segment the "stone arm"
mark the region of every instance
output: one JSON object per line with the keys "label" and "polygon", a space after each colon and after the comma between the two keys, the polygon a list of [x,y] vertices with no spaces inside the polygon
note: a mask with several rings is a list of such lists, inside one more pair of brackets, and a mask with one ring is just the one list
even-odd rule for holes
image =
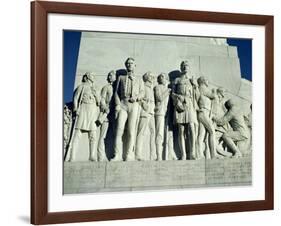
{"label": "stone arm", "polygon": [[173,102],[173,103],[175,106],[178,102],[182,102],[183,104],[184,100],[184,96],[180,94],[177,93],[177,80],[174,81],[176,82],[172,83],[172,91],[171,95]]}
{"label": "stone arm", "polygon": [[155,102],[161,102],[166,99],[169,95],[170,93],[170,89],[168,88],[162,93],[161,93],[159,88],[158,87],[154,87],[154,90]]}
{"label": "stone arm", "polygon": [[107,91],[107,86],[104,86],[101,91],[101,97],[100,104],[101,110],[102,112],[106,112],[108,111],[108,107],[106,101],[107,93],[108,89]]}
{"label": "stone arm", "polygon": [[197,103],[199,99],[201,94],[198,87],[196,86],[197,87],[193,87],[194,96],[196,101]]}
{"label": "stone arm", "polygon": [[100,104],[100,97],[94,86],[91,86],[91,91],[94,96],[96,101],[96,105],[99,106]]}
{"label": "stone arm", "polygon": [[81,93],[82,94],[84,87],[85,86],[81,85],[79,86],[78,86],[74,92],[73,103],[73,112],[77,112],[80,106],[79,107],[80,103],[82,97]]}
{"label": "stone arm", "polygon": [[141,101],[145,96],[145,90],[144,83],[141,79],[139,82],[140,82],[139,91],[139,93],[136,98],[137,98],[136,101]]}
{"label": "stone arm", "polygon": [[226,125],[229,121],[233,119],[234,116],[232,111],[231,110],[227,112],[222,118],[218,119],[214,118],[214,121],[218,124],[216,125],[222,126]]}
{"label": "stone arm", "polygon": [[209,98],[210,99],[215,99],[216,97],[215,93],[210,90],[210,89],[206,87],[201,87],[203,88],[199,88],[201,94]]}
{"label": "stone arm", "polygon": [[115,103],[116,106],[120,106],[121,100],[120,102],[119,91],[120,87],[119,89],[120,85],[120,78],[119,76],[116,83],[116,87],[114,95]]}

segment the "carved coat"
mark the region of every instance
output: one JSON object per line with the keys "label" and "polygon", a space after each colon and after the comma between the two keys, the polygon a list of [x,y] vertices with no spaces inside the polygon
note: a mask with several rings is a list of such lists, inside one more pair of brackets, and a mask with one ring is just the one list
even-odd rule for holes
{"label": "carved coat", "polygon": [[155,105],[154,100],[154,95],[153,88],[152,84],[146,83],[144,85],[144,91],[145,89],[144,96],[144,97],[142,101],[141,102],[141,112],[140,116],[143,117],[148,117],[152,115],[154,115],[154,109]]}
{"label": "carved coat", "polygon": [[108,120],[113,119],[113,107],[114,109],[113,101],[114,103],[112,96],[113,98],[113,86],[112,84],[108,84],[104,86],[101,91],[101,98],[100,105],[101,111],[99,116],[99,120],[101,123],[105,121],[110,121]]}
{"label": "carved coat", "polygon": [[155,115],[158,116],[165,116],[167,112],[167,111],[169,96],[167,96],[168,89],[165,85],[161,84],[158,85],[154,87],[155,101]]}
{"label": "carved coat", "polygon": [[126,105],[130,104],[130,100],[133,99],[136,101],[138,99],[142,99],[144,96],[144,87],[143,80],[140,78],[136,77],[132,75],[120,75],[117,80],[116,86],[115,99],[115,104],[117,105],[121,105],[121,109],[122,107],[126,109]]}
{"label": "carved coat", "polygon": [[173,102],[175,107],[174,114],[174,123],[178,124],[197,123],[197,116],[195,108],[195,95],[192,84],[191,84],[190,80],[187,76],[184,76],[177,78],[174,83],[174,85]]}
{"label": "carved coat", "polygon": [[99,102],[99,98],[96,91],[93,86],[91,86],[87,83],[81,83],[83,84],[79,85],[75,92],[74,97],[73,103],[74,105],[74,111],[77,111],[79,114],[76,119],[77,121],[75,125],[75,128],[87,131],[95,130],[96,128],[95,122],[97,119],[99,112],[99,107],[98,109]]}

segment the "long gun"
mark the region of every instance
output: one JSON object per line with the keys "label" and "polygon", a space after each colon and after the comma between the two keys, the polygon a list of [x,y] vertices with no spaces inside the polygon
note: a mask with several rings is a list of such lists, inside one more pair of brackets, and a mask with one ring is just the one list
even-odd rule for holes
{"label": "long gun", "polygon": [[[64,161],[69,160],[70,156],[69,157],[70,151],[68,151],[72,148],[72,144],[74,133],[78,119],[79,115],[76,114],[75,117],[74,121],[70,135],[70,138],[68,144],[67,149],[64,156]],[[84,88],[83,86],[79,100],[78,107],[76,111],[76,113],[79,109],[81,105],[82,100],[84,92]]]}

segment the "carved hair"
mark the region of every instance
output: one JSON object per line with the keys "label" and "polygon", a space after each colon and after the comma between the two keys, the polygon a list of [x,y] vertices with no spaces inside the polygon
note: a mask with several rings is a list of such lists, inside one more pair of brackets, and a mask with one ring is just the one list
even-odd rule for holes
{"label": "carved hair", "polygon": [[159,82],[161,76],[165,77],[163,78],[167,80],[168,80],[168,78],[167,74],[163,73],[160,73],[157,77],[157,81]]}
{"label": "carved hair", "polygon": [[91,72],[86,72],[82,77],[82,82],[86,82],[90,73]]}
{"label": "carved hair", "polygon": [[125,62],[125,67],[130,59],[131,60],[135,62],[135,59],[131,57],[128,57]]}
{"label": "carved hair", "polygon": [[143,75],[143,80],[146,81],[147,81],[149,77],[152,73],[149,71],[147,72]]}
{"label": "carved hair", "polygon": [[87,80],[91,80],[89,78],[92,73],[88,72],[87,72],[83,75],[82,80],[83,84],[85,82],[87,82]]}
{"label": "carved hair", "polygon": [[230,99],[226,101],[225,104],[226,109],[228,109],[228,110],[234,106],[235,104],[233,99]]}
{"label": "carved hair", "polygon": [[197,79],[198,85],[205,84],[206,82],[206,78],[203,76],[201,76]]}
{"label": "carved hair", "polygon": [[108,73],[107,78],[112,74],[115,76],[116,76],[116,72],[113,70],[112,70]]}
{"label": "carved hair", "polygon": [[181,69],[182,67],[186,62],[189,66],[189,61],[187,60],[185,60],[181,62],[180,67]]}

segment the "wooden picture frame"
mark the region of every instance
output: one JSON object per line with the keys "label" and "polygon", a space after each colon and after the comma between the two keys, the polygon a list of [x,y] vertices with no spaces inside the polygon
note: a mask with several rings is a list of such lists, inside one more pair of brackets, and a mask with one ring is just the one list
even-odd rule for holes
{"label": "wooden picture frame", "polygon": [[[274,198],[273,187],[273,145],[274,141],[273,118],[273,44],[273,16],[240,14],[196,11],[167,9],[99,5],[71,3],[36,1],[31,3],[31,224],[45,224],[111,220],[186,215],[245,211],[268,210],[273,209]],[[48,68],[47,43],[48,35],[47,31],[48,21],[47,15],[51,13],[83,15],[107,16],[131,18],[159,19],[164,20],[204,22],[234,24],[253,25],[260,25],[265,27],[265,135],[265,200],[233,202],[179,205],[170,206],[129,208],[98,210],[63,212],[48,212]]]}

